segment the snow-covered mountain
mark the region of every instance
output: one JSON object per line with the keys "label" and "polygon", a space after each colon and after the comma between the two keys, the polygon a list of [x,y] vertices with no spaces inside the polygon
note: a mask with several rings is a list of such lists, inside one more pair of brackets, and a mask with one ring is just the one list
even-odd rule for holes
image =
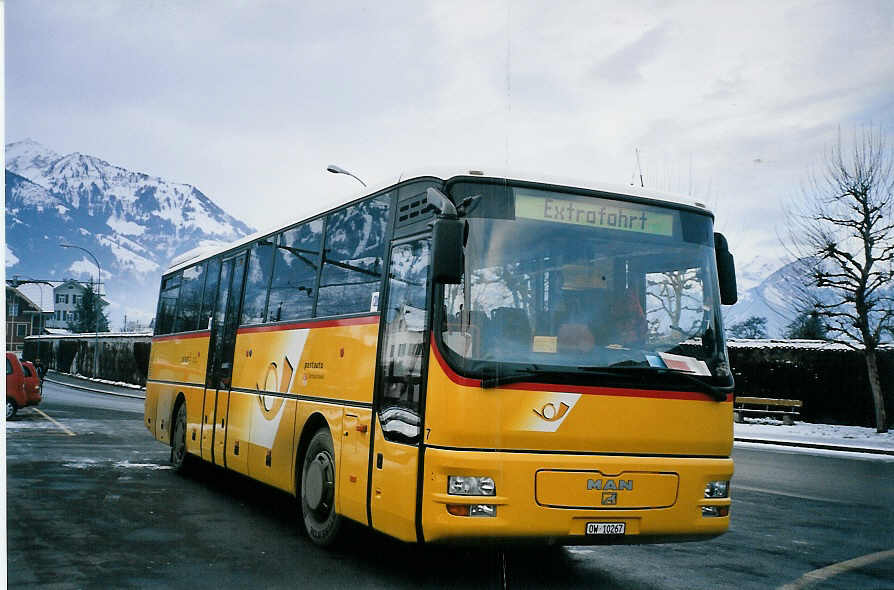
{"label": "snow-covered mountain", "polygon": [[727,328],[752,316],[767,318],[767,335],[772,338],[782,337],[787,327],[797,317],[797,298],[798,292],[796,268],[800,268],[798,262],[785,263],[782,259],[773,259],[761,256],[756,256],[743,262],[736,261],[737,286],[739,295],[736,305],[723,308],[724,324]]}
{"label": "snow-covered mountain", "polygon": [[6,270],[8,278],[15,275],[45,279],[79,278],[85,280],[92,276],[93,263],[88,256],[76,250],[59,248],[60,242],[85,247],[98,258],[102,269],[105,290],[112,306],[109,310],[112,326],[119,325],[123,316],[151,318],[154,314],[160,274],[174,256],[206,243],[231,241],[252,232],[252,228],[228,214],[195,187],[124,169],[92,156],[76,153],[61,155],[31,139],[6,145]]}

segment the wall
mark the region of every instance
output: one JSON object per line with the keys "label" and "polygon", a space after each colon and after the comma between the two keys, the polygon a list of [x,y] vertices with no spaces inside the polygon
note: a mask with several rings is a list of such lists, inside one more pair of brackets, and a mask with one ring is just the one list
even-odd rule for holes
{"label": "wall", "polygon": [[99,374],[94,376],[93,364],[95,343],[94,335],[48,336],[26,338],[23,360],[33,360],[39,357],[49,369],[90,377],[97,377],[111,381],[117,381],[145,386],[151,341],[151,334],[99,334]]}

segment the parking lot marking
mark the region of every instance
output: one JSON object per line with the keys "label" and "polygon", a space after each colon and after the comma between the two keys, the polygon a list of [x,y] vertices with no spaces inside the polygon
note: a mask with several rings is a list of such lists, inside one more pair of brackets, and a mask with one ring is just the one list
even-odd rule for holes
{"label": "parking lot marking", "polygon": [[894,558],[894,549],[869,554],[845,561],[833,564],[829,566],[806,573],[800,578],[792,583],[782,586],[777,590],[800,590],[846,572],[860,568],[885,559]]}
{"label": "parking lot marking", "polygon": [[37,408],[34,408],[35,411],[51,422],[57,426],[67,434],[70,436],[76,436],[76,434],[68,428],[60,423],[56,420],[48,415],[44,412]]}

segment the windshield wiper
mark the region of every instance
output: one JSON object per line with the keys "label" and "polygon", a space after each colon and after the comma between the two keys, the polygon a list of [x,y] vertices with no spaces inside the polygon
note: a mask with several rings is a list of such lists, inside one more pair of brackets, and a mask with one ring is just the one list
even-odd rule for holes
{"label": "windshield wiper", "polygon": [[481,387],[485,389],[494,388],[503,385],[536,379],[543,378],[544,372],[539,370],[536,364],[527,365],[522,368],[509,368],[508,370],[504,368],[495,369],[488,367],[489,370],[483,371],[484,375],[481,381]]}
{"label": "windshield wiper", "polygon": [[707,395],[716,401],[726,401],[728,393],[732,391],[732,387],[716,386],[706,382],[691,374],[660,367],[641,367],[629,366],[603,367],[581,366],[577,369],[595,375],[609,377],[615,377],[629,375],[660,375],[664,376],[671,375],[696,386],[696,390]]}

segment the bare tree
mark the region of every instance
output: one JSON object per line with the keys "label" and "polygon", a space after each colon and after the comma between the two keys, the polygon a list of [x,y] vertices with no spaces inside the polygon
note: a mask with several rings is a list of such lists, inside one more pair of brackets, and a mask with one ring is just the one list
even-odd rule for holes
{"label": "bare tree", "polygon": [[874,405],[877,433],[887,432],[885,401],[880,381],[877,360],[877,347],[891,339],[894,326],[894,210],[894,155],[881,130],[864,129],[855,132],[852,146],[846,147],[840,137],[827,154],[821,171],[811,176],[801,200],[787,211],[789,252],[802,262],[801,279],[803,283],[801,307],[813,309],[826,326],[829,339],[863,351]]}

